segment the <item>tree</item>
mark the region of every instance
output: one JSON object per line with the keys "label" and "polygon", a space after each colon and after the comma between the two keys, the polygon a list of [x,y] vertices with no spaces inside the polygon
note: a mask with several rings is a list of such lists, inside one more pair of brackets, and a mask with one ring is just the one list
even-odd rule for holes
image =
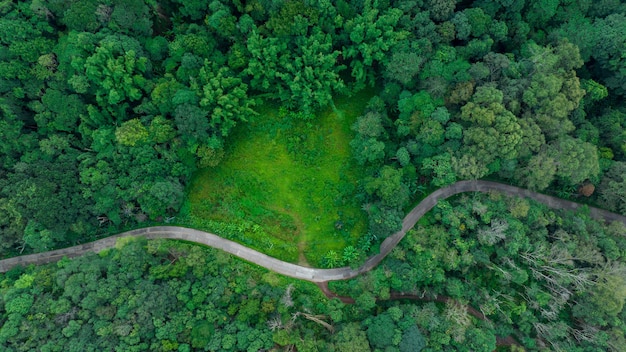
{"label": "tree", "polygon": [[181,104],[176,107],[173,115],[177,130],[178,130],[181,136],[184,136],[185,140],[190,144],[198,144],[209,138],[210,125],[209,122],[209,112],[199,107],[189,104]]}
{"label": "tree", "polygon": [[342,254],[342,260],[344,264],[349,265],[353,263],[355,261],[360,257],[362,253],[361,253],[353,246],[346,246],[343,251]]}
{"label": "tree", "polygon": [[472,351],[483,351],[485,352],[492,351],[497,348],[497,344],[496,335],[491,331],[487,329],[481,328],[471,328],[466,331],[467,348]]}
{"label": "tree", "polygon": [[[400,114],[395,122],[398,135],[405,136],[412,132],[416,134],[423,132],[424,134],[420,137],[425,137],[429,138],[430,144],[436,146],[437,141],[441,141],[442,133],[442,124],[437,119],[431,120],[429,118],[443,102],[439,99],[435,99],[432,95],[425,91],[420,91],[419,93],[413,94],[406,90],[401,93],[397,103]],[[430,132],[435,132],[431,137]]]}
{"label": "tree", "polygon": [[534,70],[528,86],[523,92],[522,100],[526,107],[526,114],[534,119],[548,138],[553,139],[571,131],[575,128],[567,116],[576,109],[585,93],[580,87],[580,83],[574,70],[582,66],[583,62],[577,47],[567,41],[563,41],[554,47],[541,47],[531,43],[525,47],[525,58],[532,63]]}
{"label": "tree", "polygon": [[595,19],[594,26],[597,32],[591,33],[591,37],[594,38],[592,55],[600,64],[600,75],[607,87],[615,90],[618,94],[623,95],[626,93],[625,73],[626,61],[622,55],[623,51],[621,50],[626,40],[626,16],[622,13],[615,13],[603,18]]}
{"label": "tree", "polygon": [[620,212],[624,214],[626,213],[626,162],[617,161],[613,163],[602,179],[602,180],[599,186],[600,198],[603,205],[609,209]]}
{"label": "tree", "polygon": [[115,134],[117,142],[125,146],[134,146],[138,143],[147,141],[149,134],[147,129],[143,125],[139,119],[133,119],[122,123],[123,124],[115,130]]}
{"label": "tree", "polygon": [[424,80],[423,87],[427,89],[430,94],[438,98],[443,98],[446,93],[450,85],[468,81],[472,78],[468,72],[471,66],[469,62],[458,54],[455,47],[441,45],[430,60],[425,64],[423,69],[420,73],[419,78]]}
{"label": "tree", "polygon": [[469,153],[460,153],[460,156],[456,154],[452,155],[450,163],[451,164],[452,172],[460,179],[479,179],[489,174],[490,171],[484,161]]}
{"label": "tree", "polygon": [[55,233],[45,228],[39,224],[35,221],[30,220],[24,229],[23,238],[24,243],[30,247],[36,252],[43,252],[51,250],[61,239],[58,233]]}
{"label": "tree", "polygon": [[178,0],[174,0],[179,5],[178,9],[183,16],[188,16],[191,20],[196,21],[202,19],[206,16],[209,9],[209,5],[210,1],[208,0],[194,1],[193,2]]}
{"label": "tree", "polygon": [[556,175],[562,178],[571,185],[578,184],[588,179],[595,179],[600,172],[598,158],[597,147],[587,142],[582,142],[579,140],[568,136],[564,136],[550,144],[546,151],[549,155],[554,156],[557,161],[557,166]]}
{"label": "tree", "polygon": [[442,187],[454,183],[456,180],[456,175],[452,168],[451,160],[452,156],[448,153],[442,153],[431,158],[427,158],[422,161],[422,169],[424,172],[432,177],[431,184],[437,187]]}
{"label": "tree", "polygon": [[521,128],[522,134],[522,140],[520,144],[520,148],[518,154],[520,158],[526,158],[538,152],[545,144],[545,137],[540,128],[534,120],[530,118],[523,118],[517,120]]}
{"label": "tree", "polygon": [[409,199],[409,188],[403,181],[403,174],[402,170],[387,166],[383,166],[379,173],[378,177],[370,177],[365,180],[365,189],[370,195],[375,194],[381,199],[383,205],[394,208],[401,208],[407,204]]}
{"label": "tree", "polygon": [[335,350],[338,352],[366,352],[371,350],[365,331],[362,330],[358,323],[350,323],[346,325],[333,336]]}
{"label": "tree", "polygon": [[515,176],[523,186],[532,190],[536,190],[540,191],[546,189],[553,181],[556,175],[557,167],[557,160],[546,153],[539,153],[539,154],[532,156],[526,165],[522,168],[519,171]]}
{"label": "tree", "polygon": [[540,30],[546,27],[548,21],[556,14],[560,1],[558,0],[542,0],[533,3],[526,7],[526,15],[529,23],[537,29]]}
{"label": "tree", "polygon": [[425,60],[425,58],[413,51],[400,51],[394,50],[390,60],[385,63],[386,70],[385,72],[385,76],[390,79],[396,80],[406,86],[410,85],[418,74]]}
{"label": "tree", "polygon": [[192,83],[192,89],[197,92],[200,97],[199,105],[202,109],[209,112],[210,119],[209,124],[213,132],[220,137],[224,137],[228,135],[231,129],[235,126],[237,121],[246,121],[248,117],[256,113],[251,109],[254,105],[254,101],[247,96],[247,90],[248,86],[230,70],[224,67],[218,68],[218,64],[205,61],[204,67],[200,69],[197,86]]}
{"label": "tree", "polygon": [[32,134],[25,133],[23,130],[24,124],[14,112],[14,108],[10,106],[4,98],[0,98],[0,109],[3,117],[0,121],[0,167],[8,169],[16,163],[19,156],[25,151],[32,147],[32,145],[36,145],[36,140]]}
{"label": "tree", "polygon": [[410,163],[410,155],[408,151],[405,147],[402,147],[398,149],[396,153],[396,157],[401,166],[404,167],[408,166]]}
{"label": "tree", "polygon": [[75,94],[65,94],[61,91],[56,89],[47,89],[45,94],[41,98],[41,105],[36,105],[37,114],[34,116],[40,132],[56,131],[74,132],[82,114],[86,114],[86,107],[81,98]]}
{"label": "tree", "polygon": [[139,43],[132,38],[121,36],[108,36],[101,41],[93,54],[85,60],[85,75],[95,88],[94,92],[99,106],[106,109],[121,121],[125,118],[125,107],[131,102],[137,101],[147,92],[151,90],[151,82],[144,77],[149,74],[150,69],[149,60],[142,54]]}
{"label": "tree", "polygon": [[[0,59],[0,79],[2,83],[0,87],[0,95],[9,99],[16,108],[23,107],[31,100],[39,100],[42,90],[46,88],[43,81],[54,76],[53,65],[47,67],[38,63],[41,56],[51,55],[56,41],[52,39],[54,31],[53,27],[43,18],[38,17],[30,7],[28,2],[12,3],[6,2],[1,10],[0,29],[0,39],[3,49]],[[42,64],[46,61],[44,57]]]}
{"label": "tree", "polygon": [[373,318],[367,325],[368,328],[366,332],[371,346],[377,349],[385,350],[384,349],[393,345],[394,331],[398,327],[387,313],[382,313]]}
{"label": "tree", "polygon": [[443,0],[445,1],[437,0],[427,0],[425,5],[429,9],[431,18],[435,21],[444,21],[448,19],[454,12],[456,4],[456,0]]}
{"label": "tree", "polygon": [[104,21],[99,21],[99,19],[106,19],[96,16],[100,6],[107,6],[105,5],[99,5],[98,1],[92,0],[86,1],[73,1],[62,14],[61,22],[71,31],[84,32],[96,32],[102,25]]}
{"label": "tree", "polygon": [[402,209],[394,208],[390,208],[378,202],[374,202],[364,206],[368,214],[369,224],[369,234],[373,240],[378,238],[383,239],[391,235],[401,229],[403,216]]}
{"label": "tree", "polygon": [[360,165],[382,161],[385,155],[385,144],[386,134],[382,122],[383,117],[379,112],[370,111],[363,115],[358,117],[356,121],[350,128],[357,133],[355,137],[350,143],[355,158]]}
{"label": "tree", "polygon": [[325,267],[330,268],[334,268],[339,266],[341,262],[341,258],[339,254],[335,251],[331,250],[326,253],[322,259],[323,262]]}
{"label": "tree", "polygon": [[344,28],[346,37],[344,41],[343,56],[347,59],[351,60],[350,67],[352,68],[351,73],[355,80],[355,90],[360,90],[367,84],[371,85],[374,83],[373,68],[376,62],[383,62],[385,55],[399,40],[405,39],[407,33],[395,29],[402,14],[402,11],[396,8],[386,9],[383,13],[383,9],[376,8],[377,2],[373,5],[370,0],[366,0],[363,4],[363,9],[354,17],[346,21]]}
{"label": "tree", "polygon": [[422,350],[426,347],[426,342],[424,337],[416,325],[412,324],[409,328],[403,331],[402,335],[402,339],[399,344],[399,348],[400,352],[408,352],[413,351],[418,352]]}
{"label": "tree", "polygon": [[146,184],[144,187],[143,194],[137,199],[143,211],[149,215],[153,219],[160,216],[164,216],[168,214],[168,211],[175,211],[179,209],[184,195],[183,191],[183,187],[178,180],[166,180],[154,182],[152,185]]}
{"label": "tree", "polygon": [[270,92],[289,107],[293,108],[298,107],[307,113],[319,108],[332,105],[333,93],[344,91],[344,83],[338,73],[346,67],[336,64],[340,52],[333,49],[333,40],[331,36],[318,29],[314,29],[309,36],[298,35],[288,42],[283,38],[264,37],[255,31],[247,39],[247,48],[251,55],[246,72],[251,78],[251,87],[258,90]]}
{"label": "tree", "polygon": [[[12,173],[6,174],[7,182],[0,191],[3,198],[8,200],[7,204],[3,207],[9,217],[0,222],[0,226],[6,226],[9,233],[15,230],[23,232],[28,245],[38,250],[49,249],[67,240],[72,236],[72,232],[84,235],[93,230],[93,219],[89,219],[90,204],[84,200],[79,187],[78,170],[78,164],[77,160],[79,153],[60,137],[58,140],[47,143],[42,141],[42,151],[33,150],[29,154],[30,160],[24,158],[22,162],[18,163]],[[16,244],[6,243],[11,246]]]}
{"label": "tree", "polygon": [[502,105],[503,93],[494,87],[490,86],[482,86],[477,88],[471,100],[461,108],[461,119],[472,123],[471,127],[465,129],[463,141],[469,148],[472,154],[476,156],[487,165],[497,159],[515,159],[521,147],[522,135],[521,127],[513,114]]}
{"label": "tree", "polygon": [[608,109],[598,116],[591,117],[591,120],[595,126],[599,129],[602,136],[601,145],[610,147],[612,152],[616,155],[616,159],[621,160],[626,156],[626,121],[624,112],[616,109]]}
{"label": "tree", "polygon": [[152,18],[149,5],[156,6],[149,2],[141,0],[114,0],[112,9],[100,5],[96,14],[102,22],[108,22],[108,27],[117,32],[135,36],[140,38],[145,37],[150,37],[152,34]]}
{"label": "tree", "polygon": [[581,301],[573,307],[574,316],[583,319],[588,323],[597,326],[606,326],[612,318],[617,317],[623,309],[626,298],[626,279],[624,278],[625,268],[620,264],[608,264],[601,274],[598,284],[594,286],[592,291],[585,294],[581,295]]}

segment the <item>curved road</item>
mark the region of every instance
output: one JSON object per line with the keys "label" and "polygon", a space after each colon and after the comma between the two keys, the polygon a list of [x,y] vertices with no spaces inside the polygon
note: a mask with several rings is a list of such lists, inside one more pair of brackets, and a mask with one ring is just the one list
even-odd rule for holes
{"label": "curved road", "polygon": [[[304,267],[276,259],[237,243],[203,231],[183,227],[165,226],[150,227],[130,231],[85,244],[52,251],[27,255],[0,260],[0,272],[5,272],[18,265],[41,264],[53,262],[65,257],[76,257],[89,252],[98,252],[115,246],[116,240],[121,237],[132,236],[141,236],[151,239],[179,239],[198,243],[222,250],[250,262],[287,276],[317,283],[328,281],[349,279],[372,269],[392,250],[421,217],[433,208],[438,201],[460,193],[471,192],[484,192],[497,191],[512,196],[531,198],[552,208],[574,210],[583,206],[577,203],[545,195],[505,184],[488,181],[475,180],[473,181],[461,181],[437,190],[429,195],[410,211],[403,220],[402,229],[385,239],[380,246],[380,253],[369,258],[361,267],[354,269],[347,267],[331,269],[321,269]],[[590,215],[597,220],[626,222],[626,217],[597,208],[589,207]]]}

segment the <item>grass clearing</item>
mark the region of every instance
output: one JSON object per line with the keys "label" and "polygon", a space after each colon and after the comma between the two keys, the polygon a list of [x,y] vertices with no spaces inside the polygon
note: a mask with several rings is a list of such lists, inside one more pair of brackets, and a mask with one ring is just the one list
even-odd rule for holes
{"label": "grass clearing", "polygon": [[182,224],[210,231],[254,248],[282,260],[319,266],[321,257],[330,250],[342,251],[344,247],[355,243],[367,229],[367,219],[359,201],[354,197],[357,181],[361,176],[362,169],[353,161],[349,144],[353,137],[350,127],[363,110],[372,93],[364,92],[353,97],[337,99],[337,113],[330,108],[309,120],[267,104],[258,109],[260,114],[251,121],[236,128],[228,143],[225,158],[217,167],[198,170],[187,190],[187,201],[181,213]]}

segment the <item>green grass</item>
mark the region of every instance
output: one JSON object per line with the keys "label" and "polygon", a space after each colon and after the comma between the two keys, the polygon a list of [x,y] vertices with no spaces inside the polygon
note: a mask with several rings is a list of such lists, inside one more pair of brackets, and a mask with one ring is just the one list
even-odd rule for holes
{"label": "green grass", "polygon": [[[354,195],[357,180],[361,178],[361,168],[354,163],[349,144],[353,137],[350,127],[371,97],[371,91],[353,97],[337,99],[337,111],[329,109],[308,120],[279,110],[277,106],[265,105],[258,109],[259,113],[253,120],[238,127],[229,140],[225,158],[217,167],[200,170],[195,174],[187,191],[187,201],[181,213],[183,224],[210,231],[252,247],[283,260],[319,266],[321,257],[330,250],[342,251],[345,246],[353,244],[366,231],[367,219]],[[342,225],[338,230],[339,221]]]}

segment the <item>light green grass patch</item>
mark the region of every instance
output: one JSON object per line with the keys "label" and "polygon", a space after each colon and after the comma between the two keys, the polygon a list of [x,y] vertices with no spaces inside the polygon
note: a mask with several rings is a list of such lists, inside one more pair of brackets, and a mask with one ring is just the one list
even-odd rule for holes
{"label": "light green grass patch", "polygon": [[308,120],[282,111],[275,106],[265,105],[258,110],[260,114],[251,121],[238,127],[229,140],[225,158],[217,167],[204,169],[197,172],[188,188],[188,199],[183,212],[183,224],[201,228],[232,239],[284,260],[319,266],[321,257],[330,250],[342,251],[345,246],[352,245],[366,232],[367,220],[360,203],[354,196],[362,170],[353,160],[349,143],[354,135],[350,128],[371,96],[371,91],[349,98],[338,99],[336,112],[329,109]]}

